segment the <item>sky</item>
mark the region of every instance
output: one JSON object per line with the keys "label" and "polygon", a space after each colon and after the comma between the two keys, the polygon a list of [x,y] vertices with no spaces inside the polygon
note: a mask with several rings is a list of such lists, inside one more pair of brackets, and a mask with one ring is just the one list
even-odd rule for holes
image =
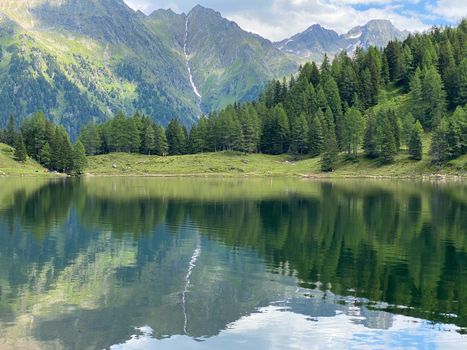
{"label": "sky", "polygon": [[317,23],[327,28],[332,29],[341,34],[358,25],[363,25],[371,19],[390,19],[397,28],[413,31],[421,31],[435,25],[457,24],[462,17],[467,17],[467,0],[405,0],[372,0],[368,1],[358,0],[123,0],[132,8],[141,10],[148,14],[154,10],[162,8],[166,9],[170,8],[178,13],[187,13],[197,4],[217,10],[225,17],[236,22],[245,30],[259,34],[264,37],[274,41],[279,41],[305,30],[310,26]]}

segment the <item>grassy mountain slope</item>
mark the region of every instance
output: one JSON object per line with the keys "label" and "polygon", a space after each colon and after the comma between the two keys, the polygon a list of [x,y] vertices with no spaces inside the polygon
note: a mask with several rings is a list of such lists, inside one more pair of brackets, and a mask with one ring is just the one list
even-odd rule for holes
{"label": "grassy mountain slope", "polygon": [[203,112],[223,106],[229,102],[255,98],[267,81],[295,70],[297,66],[268,41],[242,30],[213,11],[198,7],[191,11],[187,39],[190,64],[194,79],[203,96],[201,104],[191,84],[184,49],[186,16],[167,11],[157,11],[152,17],[133,11],[121,0],[1,0],[0,5],[0,104],[0,128],[11,113],[19,120],[41,109],[66,127],[72,136],[76,136],[81,126],[91,120],[102,121],[121,110],[129,114],[137,109],[151,115],[164,125],[176,115],[185,124],[190,124]]}
{"label": "grassy mountain slope", "polygon": [[176,14],[170,10],[157,10],[147,18],[146,23],[154,32],[162,33],[167,45],[171,45],[180,55],[184,55],[185,40],[189,63],[193,74],[193,80],[199,92],[202,96],[201,105],[203,112],[208,112],[237,101],[245,101],[253,99],[260,93],[269,80],[289,74],[296,71],[297,67],[296,63],[274,47],[271,42],[257,35],[243,31],[236,23],[227,20],[215,11],[198,5],[187,14]]}
{"label": "grassy mountain slope", "polygon": [[31,176],[29,175],[38,176],[51,176],[47,169],[43,168],[40,164],[28,158],[26,162],[22,163],[18,162],[14,159],[14,149],[11,147],[4,144],[0,143],[0,175],[12,175]]}

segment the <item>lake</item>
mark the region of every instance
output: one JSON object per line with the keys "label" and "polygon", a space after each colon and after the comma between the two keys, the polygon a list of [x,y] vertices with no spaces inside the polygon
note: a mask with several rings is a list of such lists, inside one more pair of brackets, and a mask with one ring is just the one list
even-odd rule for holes
{"label": "lake", "polygon": [[397,180],[353,180],[317,181],[293,179],[200,179],[112,178],[55,179],[0,178],[0,349],[309,349],[465,349],[467,342],[467,186],[461,183],[435,183]]}

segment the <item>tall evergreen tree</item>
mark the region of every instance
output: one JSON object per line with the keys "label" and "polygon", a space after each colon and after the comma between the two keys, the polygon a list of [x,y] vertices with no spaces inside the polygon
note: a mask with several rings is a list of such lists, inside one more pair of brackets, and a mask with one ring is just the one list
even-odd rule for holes
{"label": "tall evergreen tree", "polygon": [[412,127],[410,139],[408,144],[409,148],[409,154],[413,160],[421,160],[422,158],[423,147],[422,146],[422,138],[421,138],[423,131],[422,127],[419,121],[417,121],[413,127]]}
{"label": "tall evergreen tree", "polygon": [[168,150],[170,155],[180,155],[185,153],[186,141],[186,137],[182,126],[177,119],[172,119],[168,125],[166,132],[166,136],[168,144]]}
{"label": "tall evergreen tree", "polygon": [[81,141],[77,141],[73,146],[72,155],[72,171],[77,174],[82,174],[84,170],[87,165],[86,151],[84,146]]}
{"label": "tall evergreen tree", "polygon": [[352,159],[357,159],[358,149],[362,141],[363,134],[364,128],[364,121],[361,112],[356,108],[350,108],[345,112],[343,123],[342,138],[343,147],[347,152],[348,157]]}
{"label": "tall evergreen tree", "polygon": [[14,117],[11,115],[9,116],[6,132],[6,144],[10,145],[11,147],[15,147],[17,143],[17,137],[18,137],[16,129],[16,125]]}
{"label": "tall evergreen tree", "polygon": [[308,132],[309,132],[307,119],[305,113],[301,113],[299,117],[293,119],[291,123],[291,129],[290,133],[291,137],[290,144],[290,151],[295,154],[302,154],[306,153],[308,144]]}
{"label": "tall evergreen tree", "polygon": [[335,170],[337,161],[338,153],[338,147],[336,135],[335,131],[334,120],[331,109],[328,108],[325,115],[325,135],[322,152],[321,159],[321,170],[324,172],[330,172]]}
{"label": "tall evergreen tree", "polygon": [[322,113],[320,113],[313,117],[309,128],[308,145],[309,154],[313,157],[320,155],[323,147],[324,138],[323,134],[322,119],[323,118]]}
{"label": "tall evergreen tree", "polygon": [[16,138],[15,157],[17,161],[21,162],[25,162],[27,158],[27,153],[26,148],[22,134],[20,133]]}

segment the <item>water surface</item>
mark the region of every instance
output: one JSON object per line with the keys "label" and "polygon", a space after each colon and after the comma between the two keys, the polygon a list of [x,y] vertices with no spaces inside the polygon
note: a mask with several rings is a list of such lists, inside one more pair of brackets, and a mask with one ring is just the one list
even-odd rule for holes
{"label": "water surface", "polygon": [[0,349],[377,349],[463,349],[467,342],[467,187],[461,183],[435,184],[408,181],[356,180],[327,181],[283,180],[104,178],[88,178],[80,180],[52,180],[0,178]]}

